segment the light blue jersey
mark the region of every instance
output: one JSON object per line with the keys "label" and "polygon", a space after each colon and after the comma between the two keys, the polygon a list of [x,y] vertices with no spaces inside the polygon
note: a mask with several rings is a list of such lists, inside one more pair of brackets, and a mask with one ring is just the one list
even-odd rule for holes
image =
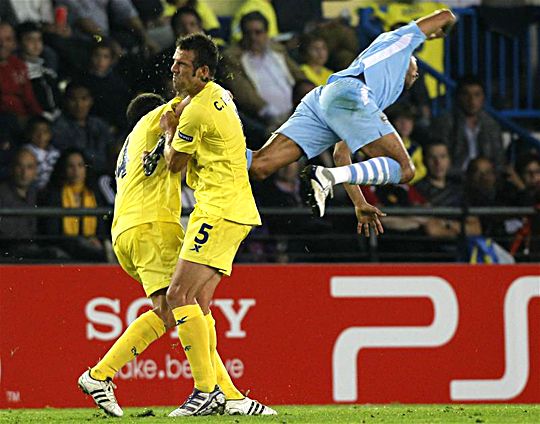
{"label": "light blue jersey", "polygon": [[381,110],[385,109],[396,101],[403,89],[406,73],[408,69],[410,59],[415,49],[425,41],[426,37],[416,23],[414,20],[407,25],[390,32],[383,33],[374,40],[369,47],[362,52],[352,63],[349,67],[330,76],[327,83],[330,83],[342,77],[357,76],[363,73],[366,84],[373,93],[374,101]]}
{"label": "light blue jersey", "polygon": [[[316,156],[332,146],[340,140],[344,140],[351,150],[355,152],[364,146],[390,133],[395,133],[395,130],[382,111],[396,101],[403,89],[405,78],[413,52],[427,38],[414,21],[396,30],[382,34],[365,50],[358,56],[348,68],[330,76],[327,85],[318,87],[304,97],[292,116],[276,131],[292,139],[304,152],[309,159]],[[362,74],[364,78],[355,78]]]}

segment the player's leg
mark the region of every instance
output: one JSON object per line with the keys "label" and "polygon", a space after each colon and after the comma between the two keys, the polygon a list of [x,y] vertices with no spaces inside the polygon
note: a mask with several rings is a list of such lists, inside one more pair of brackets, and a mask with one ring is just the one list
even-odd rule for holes
{"label": "player's leg", "polygon": [[[324,118],[332,129],[348,146],[352,152],[362,149],[372,157],[366,161],[336,168],[310,167],[304,174],[309,181],[312,189],[311,198],[312,206],[316,206],[320,212],[321,217],[324,212],[324,203],[327,196],[332,190],[333,185],[343,183],[367,185],[379,185],[409,181],[414,175],[414,168],[407,152],[399,136],[384,114],[379,109],[371,97],[372,93],[361,80],[353,78],[343,78],[325,87],[321,95],[320,102]],[[370,150],[364,148],[369,145],[375,145]]]}
{"label": "player's leg", "polygon": [[[293,140],[282,134],[274,133],[260,150],[252,152],[248,149],[248,164],[250,176],[257,180],[264,180],[282,167],[287,165],[300,159],[303,154],[302,149]],[[250,159],[251,155],[251,162],[249,165]]]}
{"label": "player's leg", "polygon": [[166,301],[166,289],[169,283],[184,235],[182,228],[177,224],[157,223],[140,225],[121,234],[116,241],[114,248],[122,268],[132,277],[142,283],[144,290],[153,303],[153,309],[143,314],[133,321],[100,361],[92,368],[84,373],[79,379],[79,385],[84,392],[91,395],[98,406],[112,416],[122,416],[123,412],[119,406],[114,395],[112,380],[120,368],[140,354],[152,343],[164,335],[167,329],[174,327],[174,319]]}
{"label": "player's leg", "polygon": [[260,150],[253,152],[247,151],[248,166],[251,177],[261,180],[266,178],[280,168],[296,161],[304,155],[309,159],[313,158],[326,150],[337,142],[339,138],[318,115],[319,111],[319,95],[321,90],[319,86],[306,95],[291,117],[279,128],[275,132]]}

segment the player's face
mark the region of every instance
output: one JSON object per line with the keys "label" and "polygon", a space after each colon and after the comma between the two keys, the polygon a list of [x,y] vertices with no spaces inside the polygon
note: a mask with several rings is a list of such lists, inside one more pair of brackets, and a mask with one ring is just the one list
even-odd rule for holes
{"label": "player's face", "polygon": [[84,159],[79,153],[75,153],[70,155],[67,159],[66,166],[66,179],[68,184],[84,183],[86,178],[86,169]]}
{"label": "player's face", "polygon": [[35,179],[37,175],[37,162],[35,157],[29,152],[21,152],[18,156],[14,165],[13,172],[13,180],[16,187],[19,188],[25,189],[29,187]]}
{"label": "player's face", "polygon": [[188,50],[181,50],[177,48],[173,57],[173,64],[171,67],[171,71],[173,74],[173,84],[174,88],[177,93],[185,93],[190,91],[190,89],[200,82],[200,78],[196,76],[196,71],[193,62],[195,59],[195,52]]}
{"label": "player's face", "polygon": [[16,44],[15,35],[12,27],[7,25],[0,25],[0,61],[6,60],[14,52],[16,48]]}
{"label": "player's face", "polygon": [[430,176],[438,179],[443,178],[447,175],[448,170],[450,166],[450,160],[447,147],[443,145],[434,145],[429,148],[426,157],[426,166],[428,170]]}
{"label": "player's face", "polygon": [[458,95],[458,102],[460,107],[467,116],[472,116],[476,115],[483,109],[484,103],[484,97],[485,99],[483,88],[479,85],[466,85],[463,87]]}
{"label": "player's face", "polygon": [[410,89],[419,77],[417,61],[415,57],[411,56],[409,65],[405,78],[405,87],[406,89]]}

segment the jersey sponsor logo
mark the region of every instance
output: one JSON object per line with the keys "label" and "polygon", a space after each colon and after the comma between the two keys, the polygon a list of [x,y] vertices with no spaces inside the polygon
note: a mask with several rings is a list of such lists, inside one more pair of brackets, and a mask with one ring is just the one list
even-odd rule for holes
{"label": "jersey sponsor logo", "polygon": [[178,137],[184,140],[189,142],[193,141],[193,136],[190,136],[185,134],[180,131],[178,131]]}

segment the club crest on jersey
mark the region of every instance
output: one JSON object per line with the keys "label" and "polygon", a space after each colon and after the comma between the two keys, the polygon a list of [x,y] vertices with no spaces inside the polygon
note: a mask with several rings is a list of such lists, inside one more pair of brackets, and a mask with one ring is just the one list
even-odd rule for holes
{"label": "club crest on jersey", "polygon": [[178,131],[178,137],[188,142],[189,142],[193,141],[193,137],[185,134],[180,131]]}

